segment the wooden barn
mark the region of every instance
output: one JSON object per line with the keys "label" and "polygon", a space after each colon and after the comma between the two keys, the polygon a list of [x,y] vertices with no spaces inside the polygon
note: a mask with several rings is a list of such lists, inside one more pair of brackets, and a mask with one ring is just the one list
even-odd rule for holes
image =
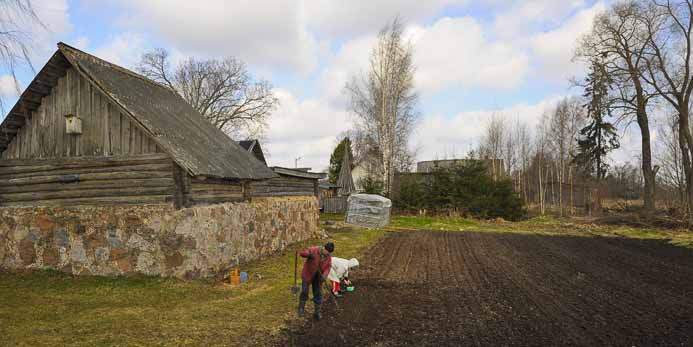
{"label": "wooden barn", "polygon": [[224,273],[229,267],[283,250],[289,244],[320,236],[317,191],[319,175],[300,170],[268,167],[258,141],[236,143],[194,109],[174,91],[135,73],[61,43],[58,49],[25,90],[0,126],[0,269],[48,268],[71,273],[110,276],[136,272],[150,275],[173,276],[189,279]]}
{"label": "wooden barn", "polygon": [[215,127],[172,90],[139,75],[59,42],[58,49],[29,85],[0,126],[0,206],[65,206],[97,204],[173,204],[177,208],[201,204],[238,201],[248,198],[250,182],[279,177],[262,161],[244,149]]}

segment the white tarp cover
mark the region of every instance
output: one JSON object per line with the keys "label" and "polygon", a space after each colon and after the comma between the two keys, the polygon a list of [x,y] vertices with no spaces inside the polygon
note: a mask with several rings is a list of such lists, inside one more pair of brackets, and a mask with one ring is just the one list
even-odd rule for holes
{"label": "white tarp cover", "polygon": [[347,203],[346,222],[350,224],[368,228],[379,228],[388,225],[390,220],[390,212],[392,204],[391,200],[378,195],[362,194],[354,194],[348,197]]}

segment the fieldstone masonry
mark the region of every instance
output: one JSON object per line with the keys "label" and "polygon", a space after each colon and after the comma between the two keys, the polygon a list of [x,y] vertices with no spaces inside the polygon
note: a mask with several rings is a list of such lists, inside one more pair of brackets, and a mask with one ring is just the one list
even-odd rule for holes
{"label": "fieldstone masonry", "polygon": [[236,264],[259,258],[281,249],[292,243],[319,236],[317,199],[311,196],[301,197],[278,197],[258,198],[248,202],[201,206],[180,210],[165,205],[56,208],[0,208],[0,267],[11,269],[51,268],[75,274],[106,275],[120,275],[135,272],[151,275],[172,276],[188,279],[211,276]]}

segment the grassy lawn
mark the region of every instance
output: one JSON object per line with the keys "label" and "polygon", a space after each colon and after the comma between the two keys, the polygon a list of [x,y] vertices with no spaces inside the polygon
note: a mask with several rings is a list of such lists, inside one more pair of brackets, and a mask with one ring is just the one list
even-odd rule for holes
{"label": "grassy lawn", "polygon": [[621,237],[640,239],[649,239],[666,240],[675,245],[693,248],[693,232],[685,230],[652,229],[636,228],[624,226],[600,225],[578,222],[567,218],[537,217],[521,222],[506,222],[498,223],[458,218],[444,218],[409,216],[398,216],[393,218],[387,230],[435,230],[489,232],[506,232],[528,234],[561,235],[586,236]]}
{"label": "grassy lawn", "polygon": [[[273,340],[288,319],[293,317],[297,298],[289,292],[293,282],[294,251],[305,246],[326,241],[314,240],[293,247],[282,254],[241,267],[251,276],[250,282],[234,288],[212,281],[183,282],[178,280],[138,276],[114,278],[92,277],[74,277],[56,272],[41,271],[30,274],[0,274],[0,346],[157,346],[162,345],[191,346],[212,345],[216,346],[265,345]],[[359,257],[385,233],[380,230],[338,232],[330,235],[336,244],[335,256]]]}
{"label": "grassy lawn", "polygon": [[[314,240],[291,247],[282,254],[241,267],[251,275],[248,283],[235,288],[213,281],[182,282],[178,280],[138,276],[114,278],[92,277],[74,277],[56,272],[42,271],[29,274],[0,273],[0,345],[17,346],[155,346],[166,345],[187,346],[210,345],[220,346],[265,345],[277,338],[287,320],[295,318],[296,297],[289,290],[293,283],[294,250],[325,240]],[[653,230],[613,226],[600,226],[547,217],[537,218],[517,223],[497,223],[460,219],[400,216],[394,218],[386,230],[350,230],[339,223],[334,228],[331,237],[337,245],[335,256],[359,257],[388,231],[420,229],[429,230],[530,233],[537,234],[621,237],[668,240],[674,244],[693,248],[693,233],[685,231]],[[321,220],[343,221],[342,215],[322,215]]]}

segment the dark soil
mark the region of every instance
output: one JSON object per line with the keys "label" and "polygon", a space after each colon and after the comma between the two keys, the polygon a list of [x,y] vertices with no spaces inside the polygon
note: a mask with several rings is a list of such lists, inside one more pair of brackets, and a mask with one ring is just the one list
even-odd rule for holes
{"label": "dark soil", "polygon": [[315,322],[309,320],[291,325],[282,345],[303,346],[693,346],[693,253],[690,249],[675,247],[659,241],[646,241],[616,238],[592,238],[436,231],[391,233],[363,259],[361,271],[353,275],[357,291],[340,299],[338,308],[330,298],[325,304],[323,321]]}

